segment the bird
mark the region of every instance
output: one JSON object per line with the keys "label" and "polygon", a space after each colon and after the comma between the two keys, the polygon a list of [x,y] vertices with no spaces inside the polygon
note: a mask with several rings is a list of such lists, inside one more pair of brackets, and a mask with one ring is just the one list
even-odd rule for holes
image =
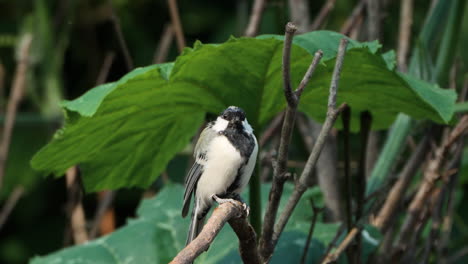
{"label": "bird", "polygon": [[[195,161],[185,179],[185,190],[183,198],[182,218],[186,216],[189,210],[192,194],[194,198],[194,203],[189,230],[186,242],[187,245],[196,238],[201,231],[204,224],[204,220],[215,200],[220,204],[229,201],[240,200],[240,194],[249,182],[256,162],[258,151],[258,144],[252,128],[248,122],[244,110],[235,106],[229,106],[218,116],[216,120],[209,123],[207,125],[201,133],[194,150],[193,154]],[[243,204],[244,208],[248,208],[244,202]]]}

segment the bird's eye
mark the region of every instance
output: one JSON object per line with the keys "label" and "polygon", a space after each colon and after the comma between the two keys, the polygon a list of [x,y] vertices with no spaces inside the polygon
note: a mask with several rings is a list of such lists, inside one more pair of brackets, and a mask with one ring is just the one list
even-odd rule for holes
{"label": "bird's eye", "polygon": [[223,119],[227,119],[228,117],[228,115],[227,114],[223,114],[222,117]]}

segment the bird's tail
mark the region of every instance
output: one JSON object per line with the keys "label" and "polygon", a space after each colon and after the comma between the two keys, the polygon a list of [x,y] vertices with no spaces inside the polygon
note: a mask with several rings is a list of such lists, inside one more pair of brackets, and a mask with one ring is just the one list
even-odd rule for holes
{"label": "bird's tail", "polygon": [[199,210],[201,209],[199,205],[195,201],[195,205],[194,208],[192,212],[192,216],[188,234],[186,242],[186,246],[187,245],[196,238],[201,231],[204,225],[206,214],[205,212],[209,210]]}

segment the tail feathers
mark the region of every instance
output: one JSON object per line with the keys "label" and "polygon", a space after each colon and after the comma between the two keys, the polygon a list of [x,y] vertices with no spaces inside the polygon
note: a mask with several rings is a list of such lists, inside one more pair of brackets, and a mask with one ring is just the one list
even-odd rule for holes
{"label": "tail feathers", "polygon": [[201,231],[204,225],[205,216],[198,218],[196,214],[194,212],[192,215],[192,219],[190,225],[188,235],[186,242],[186,246],[187,245],[195,239]]}

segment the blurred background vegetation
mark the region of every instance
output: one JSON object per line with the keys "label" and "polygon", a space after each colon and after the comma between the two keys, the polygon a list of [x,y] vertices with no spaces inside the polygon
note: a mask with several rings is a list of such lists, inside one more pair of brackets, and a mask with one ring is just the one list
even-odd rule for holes
{"label": "blurred background vegetation", "polygon": [[[6,107],[11,90],[18,57],[18,45],[25,32],[33,32],[35,40],[31,48],[30,69],[26,77],[26,88],[19,106],[7,161],[5,174],[0,191],[0,201],[3,205],[16,192],[20,197],[7,221],[0,226],[0,263],[24,263],[33,255],[43,255],[72,244],[70,229],[67,218],[68,202],[65,178],[46,178],[31,169],[29,163],[33,154],[51,138],[54,131],[61,126],[63,119],[60,103],[61,99],[74,99],[100,82],[108,82],[117,80],[133,68],[153,64],[165,29],[170,21],[167,1],[141,0],[14,0],[0,0],[0,118],[4,124]],[[200,0],[196,1],[180,0],[178,6],[187,46],[192,46],[197,39],[205,43],[220,43],[226,41],[231,35],[242,36],[249,18],[252,2],[247,0],[225,1]],[[380,40],[384,50],[396,49],[398,42],[398,26],[400,18],[400,0],[384,0]],[[285,23],[291,18],[287,0],[268,1],[258,34],[283,34]],[[457,195],[461,201],[456,209],[454,247],[458,248],[468,244],[468,194],[465,190],[468,183],[468,172],[465,168]],[[113,211],[116,227],[123,225],[128,217],[134,216],[135,210],[145,191],[140,189],[119,190],[114,201]],[[338,0],[321,28],[338,32],[359,1]],[[465,14],[455,59],[461,73],[455,81],[460,85],[466,77],[468,57],[468,19]],[[430,6],[430,1],[414,0],[412,35],[418,35]],[[180,155],[169,164],[167,174],[171,180],[181,182],[188,164],[188,155]],[[87,215],[93,215],[96,209],[97,194],[84,194],[84,208]],[[173,61],[179,53],[174,38],[163,61]],[[317,14],[326,1],[308,1],[311,18]],[[101,70],[106,61],[110,66],[106,79],[99,79]],[[305,160],[306,150],[296,149],[292,157]],[[361,40],[368,39],[363,32],[355,37]],[[164,177],[154,184],[153,188],[157,189]],[[468,165],[466,157],[462,163]]]}

